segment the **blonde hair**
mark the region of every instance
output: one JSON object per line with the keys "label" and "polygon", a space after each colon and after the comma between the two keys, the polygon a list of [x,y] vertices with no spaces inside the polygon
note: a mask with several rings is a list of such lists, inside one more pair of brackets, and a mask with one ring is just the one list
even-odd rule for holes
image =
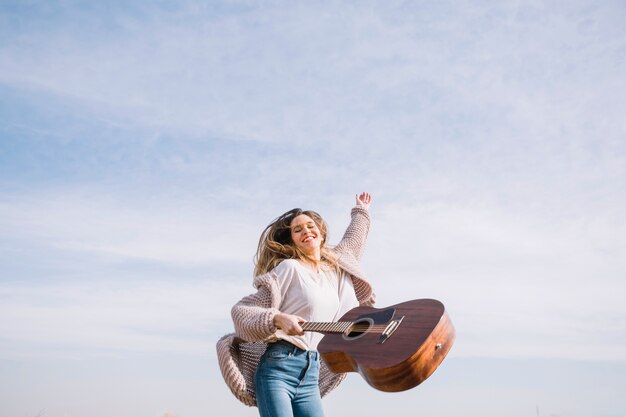
{"label": "blonde hair", "polygon": [[[326,247],[326,243],[328,234],[328,227],[326,223],[320,215],[314,211],[295,208],[283,214],[274,220],[265,228],[260,237],[256,254],[254,258],[255,266],[254,274],[257,276],[268,272],[275,268],[279,263],[286,259],[297,259],[309,261],[315,263],[322,263],[332,267],[337,268],[337,262],[332,252]],[[320,261],[312,258],[297,248],[291,237],[291,229],[290,225],[294,218],[303,214],[309,216],[315,223],[322,235],[322,242],[320,248],[320,253],[321,257]]]}

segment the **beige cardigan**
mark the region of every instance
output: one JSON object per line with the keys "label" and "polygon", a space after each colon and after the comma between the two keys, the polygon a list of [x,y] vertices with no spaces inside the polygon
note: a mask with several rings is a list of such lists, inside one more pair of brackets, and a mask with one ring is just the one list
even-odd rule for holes
{"label": "beige cardigan", "polygon": [[[277,330],[272,321],[281,304],[281,296],[274,273],[270,272],[255,277],[253,284],[257,292],[241,299],[231,310],[236,333],[225,334],[217,343],[217,350],[219,365],[225,381],[236,398],[248,406],[256,406],[254,377],[258,363],[267,346],[264,341],[271,340]],[[364,276],[359,265],[359,260],[362,254],[370,225],[369,211],[357,205],[351,212],[351,221],[340,243],[331,250],[337,255],[339,267],[351,276],[358,301],[362,305],[373,305],[375,297],[371,286]],[[345,374],[333,374],[322,360],[320,371],[319,385],[321,395],[324,396],[337,386],[345,378]]]}

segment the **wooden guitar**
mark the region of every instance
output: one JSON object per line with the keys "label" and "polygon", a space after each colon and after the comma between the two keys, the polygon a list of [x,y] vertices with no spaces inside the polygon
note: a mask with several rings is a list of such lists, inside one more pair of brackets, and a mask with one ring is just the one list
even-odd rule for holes
{"label": "wooden guitar", "polygon": [[384,392],[395,392],[407,390],[416,386],[425,380],[435,371],[450,349],[454,341],[455,331],[442,303],[432,299],[416,299],[380,309],[369,307],[358,307],[349,311],[337,322],[328,323],[306,322],[301,325],[302,329],[326,334],[318,345],[318,350],[331,371],[339,373],[344,372],[358,372],[373,387]]}

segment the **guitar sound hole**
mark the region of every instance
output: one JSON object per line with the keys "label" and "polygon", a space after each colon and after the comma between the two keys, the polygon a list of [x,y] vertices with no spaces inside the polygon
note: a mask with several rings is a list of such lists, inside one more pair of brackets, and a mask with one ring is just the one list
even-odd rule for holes
{"label": "guitar sound hole", "polygon": [[370,318],[363,318],[354,322],[352,326],[343,334],[343,340],[354,340],[359,338],[366,334],[368,329],[374,324],[373,320]]}

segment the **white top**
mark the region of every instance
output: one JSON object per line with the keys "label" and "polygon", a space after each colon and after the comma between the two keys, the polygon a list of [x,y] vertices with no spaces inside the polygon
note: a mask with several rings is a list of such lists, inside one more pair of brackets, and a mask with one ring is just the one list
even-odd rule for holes
{"label": "white top", "polygon": [[[339,277],[334,268],[322,266],[318,273],[307,268],[295,259],[288,259],[281,262],[274,270],[283,300],[279,309],[282,313],[297,315],[308,321],[315,322],[335,322],[348,311],[359,305],[350,276],[344,271],[340,270]],[[274,336],[278,338],[288,341],[304,350],[316,350],[323,334],[315,332],[305,332],[303,336],[289,336],[279,329]]]}

